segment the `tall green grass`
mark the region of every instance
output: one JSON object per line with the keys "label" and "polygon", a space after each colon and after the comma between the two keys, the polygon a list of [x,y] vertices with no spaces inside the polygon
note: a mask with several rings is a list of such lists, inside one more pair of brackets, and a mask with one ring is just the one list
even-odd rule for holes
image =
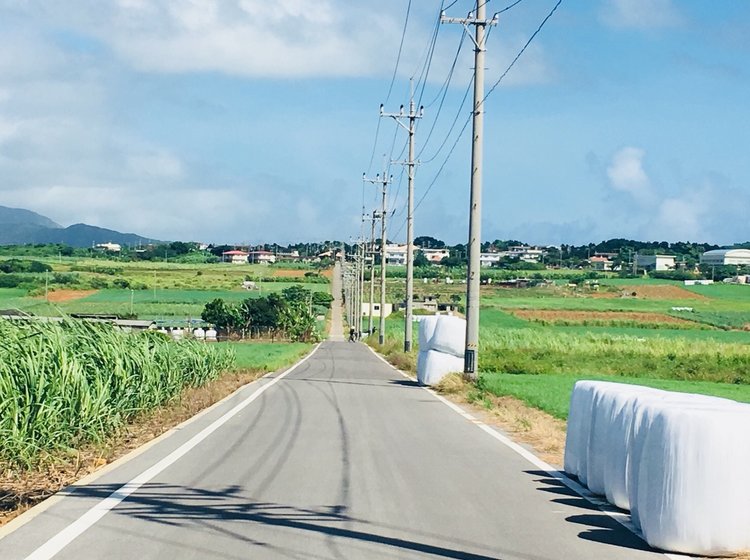
{"label": "tall green grass", "polygon": [[71,321],[59,323],[0,321],[0,459],[24,466],[30,466],[56,451],[64,451],[82,444],[101,441],[136,414],[172,399],[186,386],[199,386],[214,378],[234,362],[233,351],[190,341],[175,342],[156,332],[126,333],[110,325]]}
{"label": "tall green grass", "polygon": [[548,329],[485,329],[480,332],[480,371],[491,372],[544,374],[555,373],[574,373],[707,381],[750,384],[750,345],[738,343],[721,343],[710,339],[700,340],[692,338],[627,336],[593,332],[583,333],[562,332]]}

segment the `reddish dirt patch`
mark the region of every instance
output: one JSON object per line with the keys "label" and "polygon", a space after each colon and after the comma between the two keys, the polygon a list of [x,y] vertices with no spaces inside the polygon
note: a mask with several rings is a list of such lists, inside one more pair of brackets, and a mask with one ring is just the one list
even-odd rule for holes
{"label": "reddish dirt patch", "polygon": [[330,269],[323,270],[321,273],[323,276],[329,279],[332,279],[334,269],[332,268],[328,268]]}
{"label": "reddish dirt patch", "polygon": [[277,269],[273,271],[272,277],[296,278],[304,277],[306,270],[299,270],[281,269]]}
{"label": "reddish dirt patch", "polygon": [[625,296],[641,298],[673,300],[678,299],[685,299],[704,300],[708,299],[704,295],[692,292],[681,287],[672,285],[632,285],[628,286],[620,286],[616,291],[600,292],[593,297],[610,298],[616,298]]}
{"label": "reddish dirt patch", "polygon": [[514,316],[528,320],[540,320],[554,323],[557,322],[582,323],[586,321],[611,322],[631,322],[657,324],[663,323],[674,324],[695,324],[690,321],[659,313],[627,312],[585,311],[559,310],[533,310],[519,309],[510,311]]}
{"label": "reddish dirt patch", "polygon": [[85,298],[97,292],[97,290],[57,290],[48,292],[47,300],[51,302],[57,303],[70,301]]}

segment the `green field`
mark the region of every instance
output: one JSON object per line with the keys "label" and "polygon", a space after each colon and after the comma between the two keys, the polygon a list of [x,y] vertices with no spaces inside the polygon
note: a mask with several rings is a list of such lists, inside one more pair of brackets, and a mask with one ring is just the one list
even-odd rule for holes
{"label": "green field", "polygon": [[[153,262],[124,262],[100,259],[38,259],[52,266],[54,273],[23,275],[29,279],[29,287],[0,288],[0,309],[16,309],[42,316],[57,316],[74,313],[99,314],[113,314],[151,320],[168,320],[199,317],[206,303],[217,298],[234,303],[280,291],[295,284],[303,284],[308,290],[329,292],[330,286],[328,279],[310,270],[308,265],[280,265],[189,264]],[[58,300],[55,293],[62,290],[95,292]],[[255,282],[255,289],[245,289],[242,284],[247,278]],[[45,293],[50,293],[48,302]]]}
{"label": "green field", "polygon": [[274,371],[291,365],[311,349],[311,344],[301,343],[227,342],[221,342],[214,345],[220,348],[231,348],[235,356],[234,368],[239,369]]}
{"label": "green field", "polygon": [[[481,295],[479,368],[481,389],[499,395],[511,395],[562,418],[566,418],[570,390],[577,379],[602,379],[647,385],[671,390],[711,394],[750,402],[750,332],[745,330],[750,322],[750,286],[717,284],[708,286],[685,287],[682,283],[662,280],[609,278],[600,281],[599,289],[583,286],[568,286],[566,282],[533,288],[505,288],[483,285]],[[400,314],[387,321],[386,335],[390,343],[383,348],[397,355],[403,335],[403,320]],[[628,324],[613,314],[585,321],[585,312],[614,312],[618,311],[645,314],[657,322]],[[440,301],[447,301],[451,294],[463,294],[466,285],[417,284],[418,291],[440,294]],[[512,315],[511,310],[550,310],[562,319],[553,321],[528,320]],[[677,325],[655,317],[654,313],[678,317],[691,322]],[[568,311],[582,314],[577,325],[566,319]],[[392,293],[397,296],[404,287],[398,282],[392,282]],[[694,311],[673,311],[671,307],[691,307]],[[631,286],[642,293],[632,297]]]}

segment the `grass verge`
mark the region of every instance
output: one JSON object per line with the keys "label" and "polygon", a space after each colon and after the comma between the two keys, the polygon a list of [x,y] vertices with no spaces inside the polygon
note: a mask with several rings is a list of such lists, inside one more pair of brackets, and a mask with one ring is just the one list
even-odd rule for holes
{"label": "grass verge", "polygon": [[750,403],[750,386],[746,385],[693,381],[668,380],[637,377],[619,377],[595,375],[537,375],[525,374],[481,373],[477,391],[498,396],[512,396],[531,406],[542,410],[559,419],[567,419],[570,397],[575,382],[582,379],[609,381],[642,385],[666,390],[717,396]]}

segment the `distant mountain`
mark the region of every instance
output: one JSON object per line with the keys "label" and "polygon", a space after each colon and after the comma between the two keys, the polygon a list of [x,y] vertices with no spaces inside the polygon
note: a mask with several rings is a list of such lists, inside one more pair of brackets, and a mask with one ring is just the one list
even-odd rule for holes
{"label": "distant mountain", "polygon": [[14,224],[21,225],[30,225],[39,226],[47,228],[61,228],[63,227],[48,218],[32,211],[22,209],[0,206],[0,225],[10,225]]}
{"label": "distant mountain", "polygon": [[132,233],[122,233],[114,230],[83,224],[77,224],[67,227],[63,227],[48,218],[31,211],[0,206],[0,245],[32,244],[37,243],[61,243],[76,247],[90,247],[94,244],[110,242],[126,245],[146,244],[155,241]]}

